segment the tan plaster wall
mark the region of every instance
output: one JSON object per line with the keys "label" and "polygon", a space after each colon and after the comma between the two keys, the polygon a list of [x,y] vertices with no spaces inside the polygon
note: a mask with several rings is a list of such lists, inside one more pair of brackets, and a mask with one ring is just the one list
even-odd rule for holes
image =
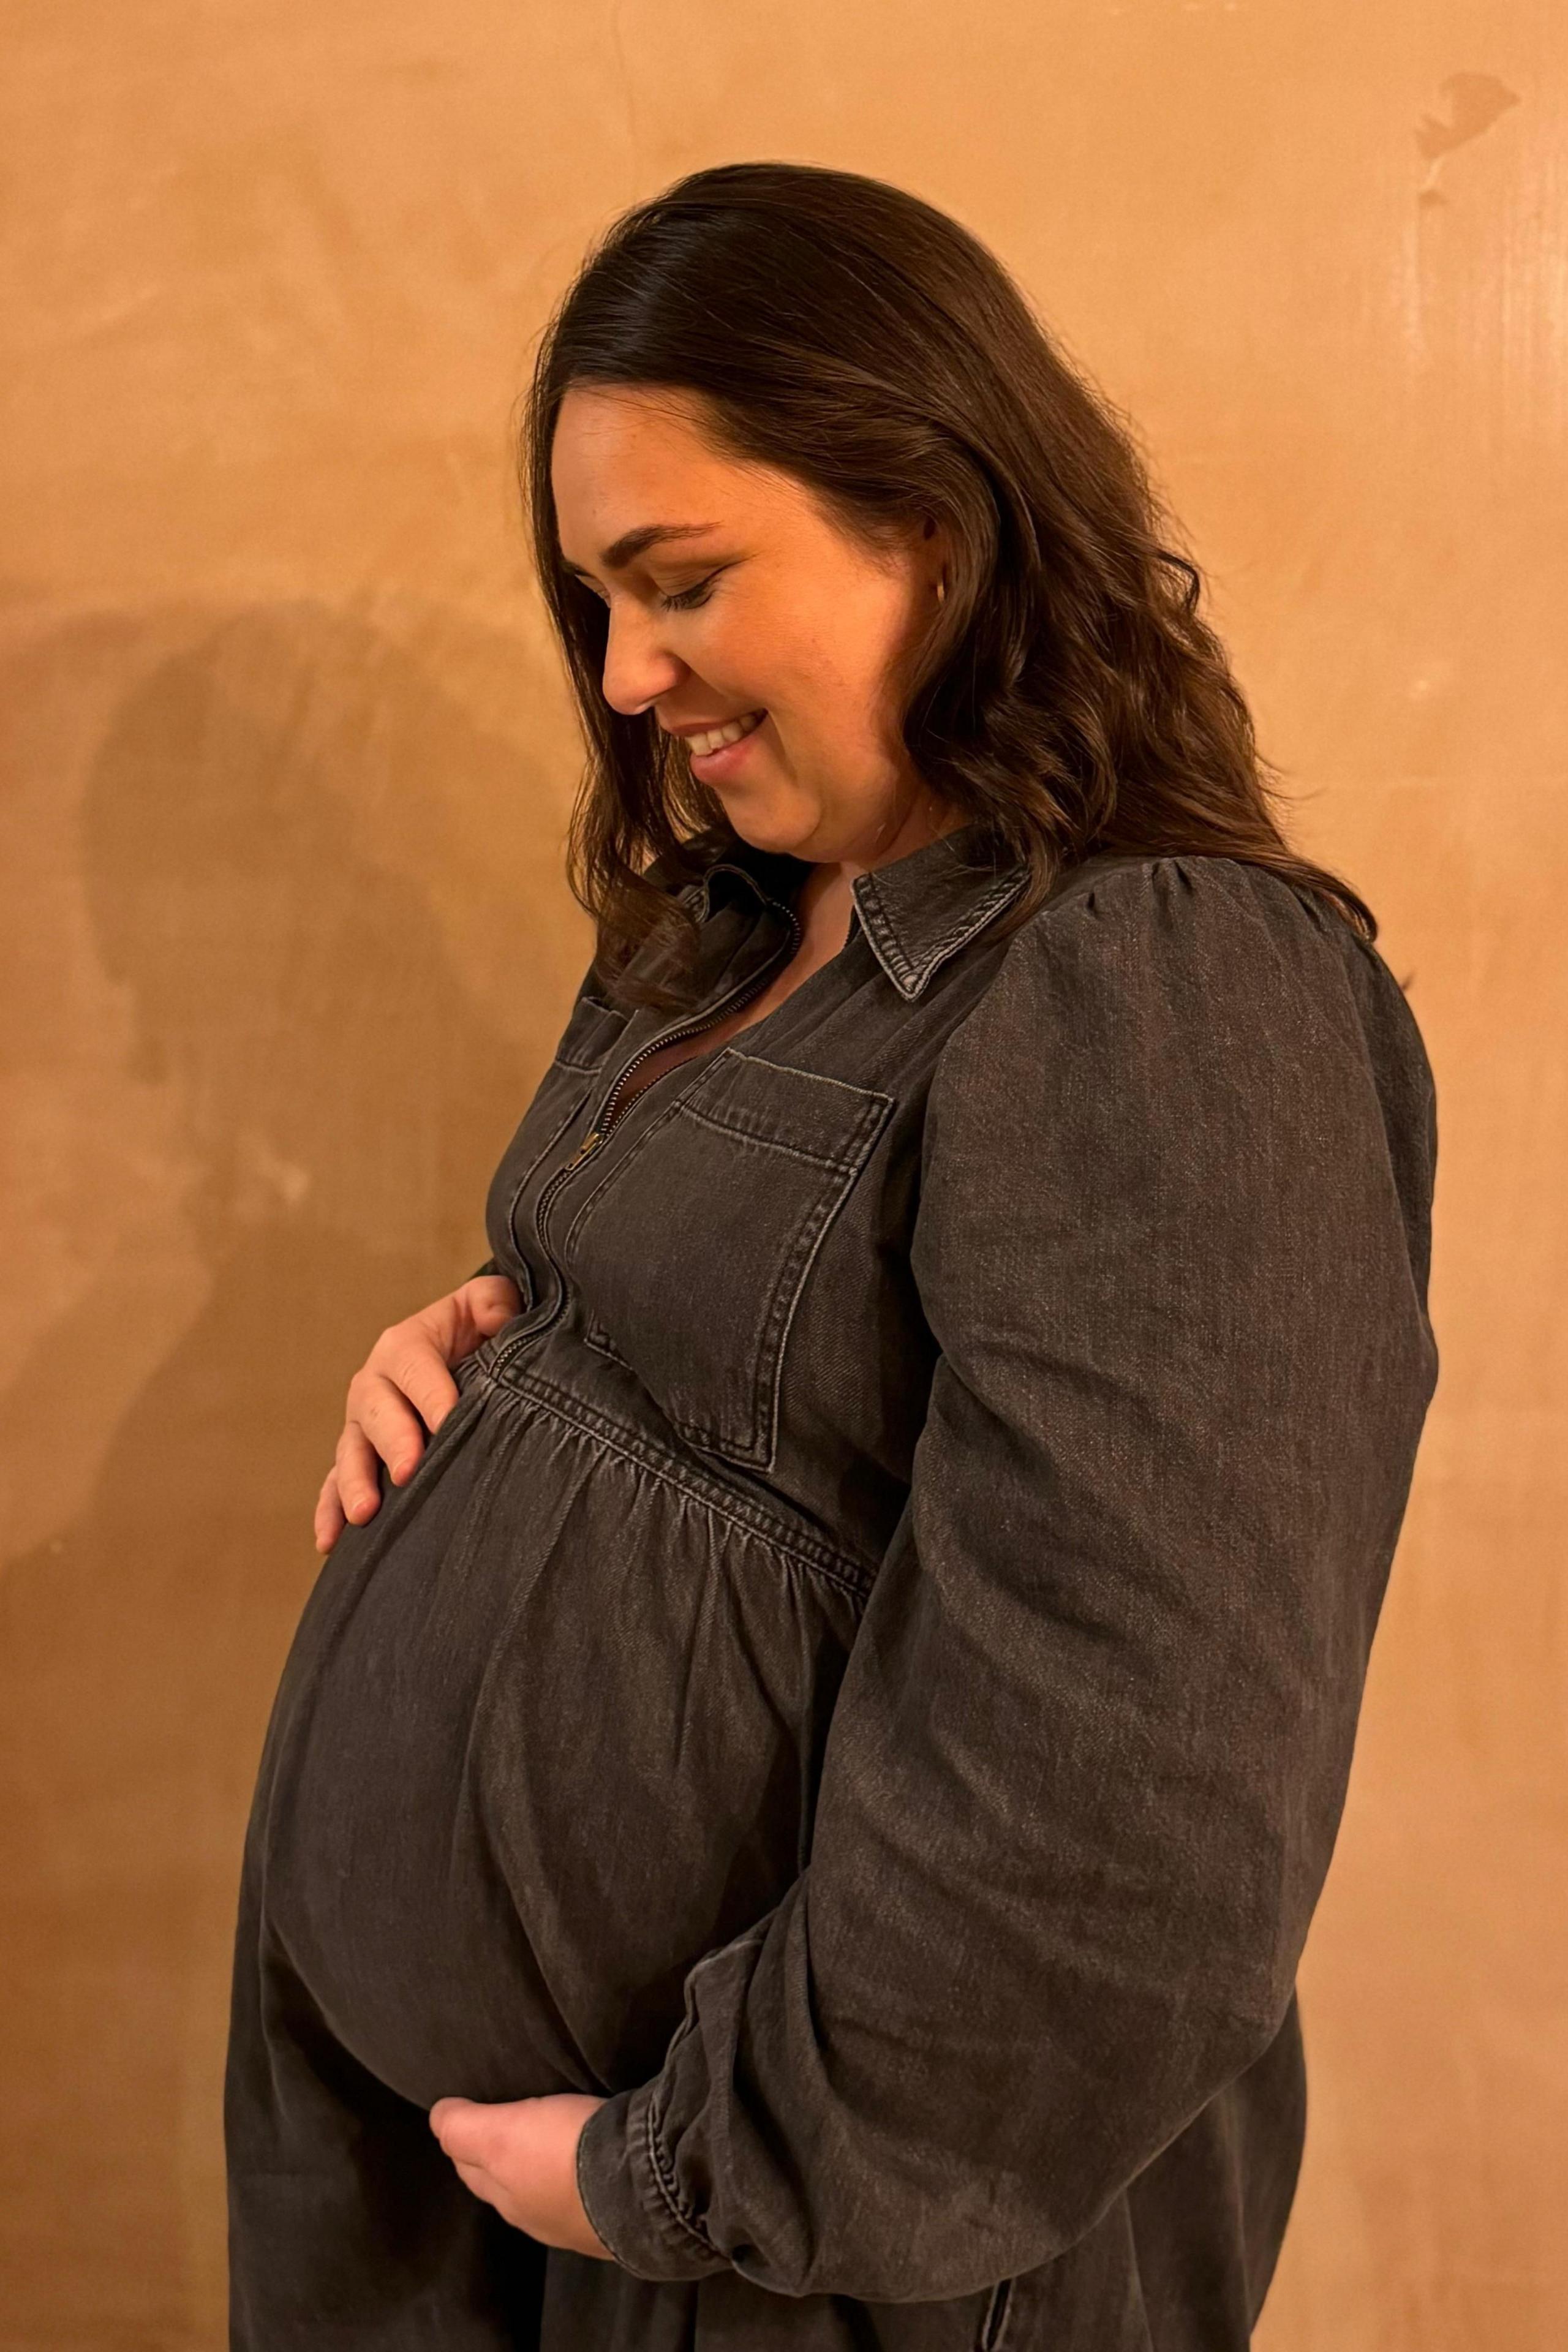
{"label": "tan plaster wall", "polygon": [[547,1052],[588,944],[558,869],[575,757],[509,499],[506,417],[535,330],[590,233],[624,203],[702,162],[774,155],[868,169],[933,197],[987,236],[1142,433],[1204,562],[1268,748],[1295,781],[1302,844],[1348,870],[1376,907],[1437,1065],[1444,1141],[1434,1300],[1444,1365],[1373,1674],[1347,1826],[1304,1973],[1315,2094],[1309,2167],[1262,2344],[1281,2352],[1544,2352],[1568,2339],[1568,1870],[1563,969],[1568,27],[1554,0],[807,0],[786,8],[723,0],[11,0],[0,101],[5,131],[0,864],[3,1038],[0,1676],[5,1990],[0,2000],[0,2348],[16,2352],[193,2352],[223,2337],[219,2073],[237,1843],[273,1677],[314,1568],[307,1522],[346,1374],[374,1331],[477,1263],[483,1182]]}

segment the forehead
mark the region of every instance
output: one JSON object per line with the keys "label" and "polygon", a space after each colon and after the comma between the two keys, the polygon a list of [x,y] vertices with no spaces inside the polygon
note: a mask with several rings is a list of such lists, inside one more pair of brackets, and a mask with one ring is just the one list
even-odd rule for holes
{"label": "forehead", "polygon": [[805,494],[790,478],[719,449],[705,431],[701,404],[692,395],[672,390],[575,386],[563,396],[552,445],[551,477],[563,551],[585,564],[625,532],[651,523],[720,519],[731,522],[797,501]]}

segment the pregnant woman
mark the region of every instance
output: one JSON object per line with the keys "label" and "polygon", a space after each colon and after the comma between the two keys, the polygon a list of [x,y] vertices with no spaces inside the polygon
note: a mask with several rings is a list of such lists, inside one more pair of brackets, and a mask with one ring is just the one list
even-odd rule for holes
{"label": "pregnant woman", "polygon": [[570,289],[541,350],[525,444],[539,569],[589,744],[570,858],[598,950],[488,1198],[488,1267],[382,1338],[358,1376],[317,1519],[324,1560],[275,1700],[246,1851],[226,2096],[237,2352],[539,2347],[542,2351],[1241,2352],[1266,2292],[1293,2195],[1305,2109],[1293,1977],[1340,1821],[1367,1658],[1437,1362],[1425,1305],[1436,1114],[1422,1040],[1358,896],[1287,846],[1242,699],[1121,422],[1054,347],[995,260],[952,221],[897,190],[836,172],[761,164],[701,172],[619,221]]}

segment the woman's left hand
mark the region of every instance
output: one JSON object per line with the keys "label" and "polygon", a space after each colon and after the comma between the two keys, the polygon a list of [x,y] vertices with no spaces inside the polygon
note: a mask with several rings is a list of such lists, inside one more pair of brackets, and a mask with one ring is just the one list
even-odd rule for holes
{"label": "woman's left hand", "polygon": [[479,2103],[458,2097],[443,2097],[429,2111],[432,2129],[469,2190],[496,2208],[505,2221],[545,2244],[606,2260],[615,2259],[589,2223],[576,2184],[575,2159],[578,2139],[589,2117],[605,2102],[596,2096],[560,2093],[504,2103]]}

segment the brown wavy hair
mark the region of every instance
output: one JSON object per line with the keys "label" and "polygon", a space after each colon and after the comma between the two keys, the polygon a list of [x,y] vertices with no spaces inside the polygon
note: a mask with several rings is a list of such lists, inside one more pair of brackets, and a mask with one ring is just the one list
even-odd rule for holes
{"label": "brown wavy hair", "polygon": [[996,257],[952,218],[895,186],[835,169],[756,162],[698,171],[617,218],[591,252],[545,329],[526,401],[519,462],[543,596],[563,646],[589,753],[567,840],[569,887],[598,924],[598,969],[612,987],[638,945],[663,935],[633,1000],[678,1003],[696,927],[671,890],[735,836],[718,798],[692,779],[683,747],[648,713],[622,716],[602,696],[607,620],[604,603],[563,564],[550,483],[550,449],[563,397],[571,385],[664,387],[692,396],[716,446],[800,479],[848,531],[880,549],[931,515],[950,533],[949,588],[910,675],[902,737],[916,769],[942,800],[982,825],[999,862],[1027,861],[1032,875],[1004,924],[1025,921],[1062,872],[1094,852],[1218,855],[1263,866],[1330,903],[1368,940],[1377,936],[1373,912],[1343,880],[1292,853],[1277,815],[1278,772],[1259,755],[1248,709],[1202,604],[1205,583],[1152,489],[1129,421],[1057,346]]}

